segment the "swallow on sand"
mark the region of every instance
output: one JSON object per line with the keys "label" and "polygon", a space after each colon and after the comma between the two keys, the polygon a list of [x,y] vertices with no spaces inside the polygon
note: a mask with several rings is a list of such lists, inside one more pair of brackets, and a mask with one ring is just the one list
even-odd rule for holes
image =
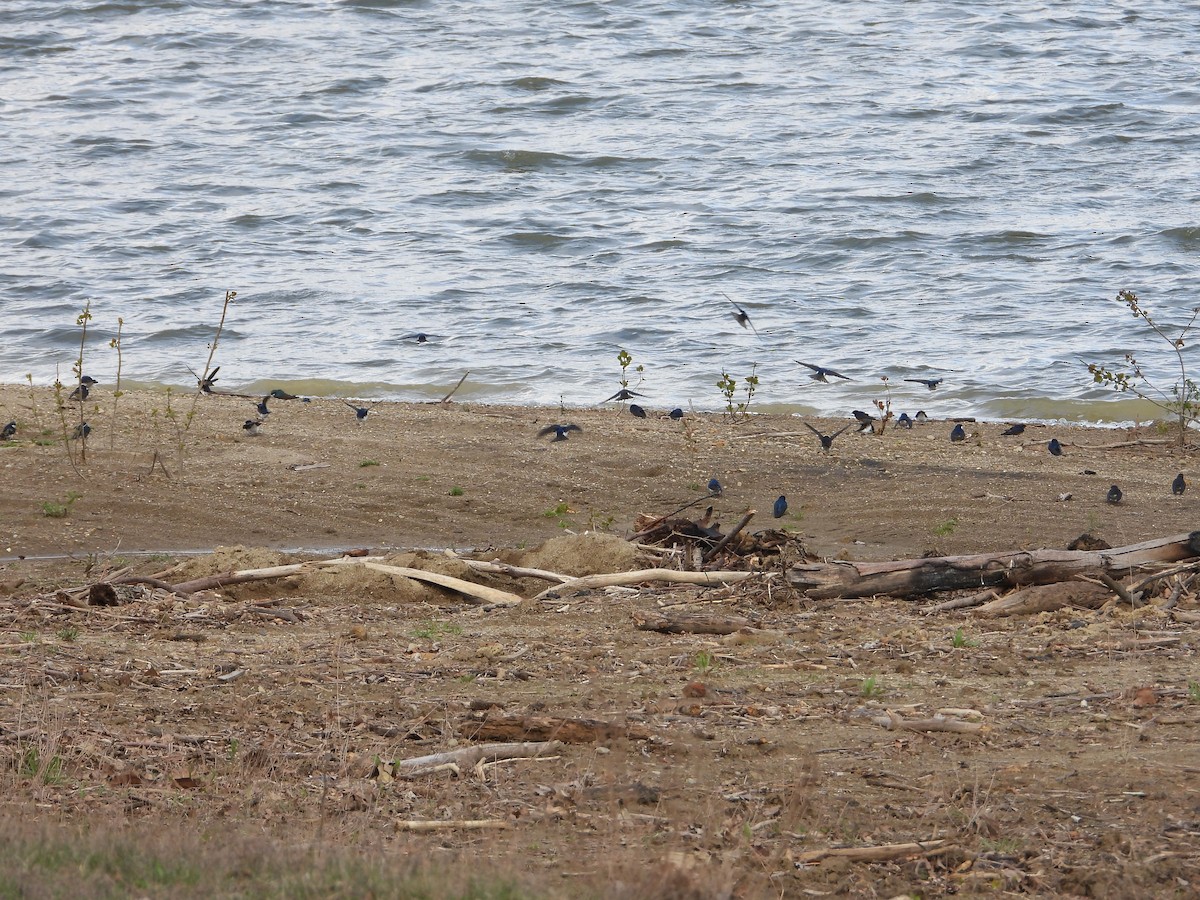
{"label": "swallow on sand", "polygon": [[629,411],[633,416],[643,419],[647,417],[646,411],[640,406],[636,404],[630,404]]}
{"label": "swallow on sand", "polygon": [[91,433],[91,427],[88,423],[84,422],[75,427],[70,437],[70,440],[85,440]]}
{"label": "swallow on sand", "polygon": [[773,514],[774,518],[781,518],[786,514],[788,506],[786,498],[784,495],[780,495],[774,503],[773,508]]}
{"label": "swallow on sand", "polygon": [[963,442],[966,438],[966,433],[961,423],[956,423],[950,434],[950,440],[953,442]]}
{"label": "swallow on sand", "polygon": [[270,397],[279,400],[291,400],[300,399],[297,395],[291,394],[282,389],[277,388],[272,390],[268,393]]}
{"label": "swallow on sand", "polygon": [[[0,440],[7,441],[11,440],[15,435],[17,429],[15,420],[9,422],[0,429]],[[1179,479],[1182,480],[1182,474]],[[1182,491],[1178,491],[1177,493],[1182,493]]]}
{"label": "swallow on sand", "polygon": [[853,410],[852,414],[859,424],[858,433],[862,433],[869,430],[874,434],[875,428],[876,418],[861,410]]}
{"label": "swallow on sand", "polygon": [[801,361],[795,360],[798,364],[806,367],[812,370],[810,378],[824,383],[828,383],[828,376],[832,376],[846,380],[852,380],[847,376],[836,371],[822,366],[816,365]]}
{"label": "swallow on sand", "polygon": [[260,433],[260,428],[262,424],[262,420],[246,419],[242,427],[245,433],[249,436],[258,436]]}
{"label": "swallow on sand", "polygon": [[723,494],[723,488],[719,480],[715,476],[709,480],[707,487],[710,494],[718,497]]}
{"label": "swallow on sand", "polygon": [[669,414],[669,417],[674,420],[678,420],[684,418],[684,413],[682,409],[677,407],[671,410]]}
{"label": "swallow on sand", "polygon": [[[1175,478],[1172,483],[1171,488],[1173,495],[1183,495],[1186,489],[1186,482],[1183,474],[1181,471]],[[10,426],[6,426],[6,432],[9,427],[13,427],[11,422]]]}
{"label": "swallow on sand", "polygon": [[1123,494],[1118,485],[1114,484],[1109,488],[1106,497],[1106,501],[1110,504],[1116,505],[1121,503]]}
{"label": "swallow on sand", "polygon": [[1050,454],[1057,457],[1062,455],[1063,451],[1060,443],[1057,438],[1052,438],[1047,445],[1047,449]]}
{"label": "swallow on sand", "polygon": [[1009,426],[1009,428],[1002,433],[1002,436],[1013,436],[1023,434],[1027,426],[1024,423],[1017,423]]}
{"label": "swallow on sand", "polygon": [[539,438],[544,437],[552,433],[555,435],[550,442],[564,441],[568,439],[568,434],[573,431],[578,432],[583,432],[580,427],[571,423],[565,425],[555,424],[548,425],[538,431],[537,435]]}
{"label": "swallow on sand", "polygon": [[913,421],[906,412],[905,413],[901,413],[897,419],[897,426],[909,429],[913,428]]}

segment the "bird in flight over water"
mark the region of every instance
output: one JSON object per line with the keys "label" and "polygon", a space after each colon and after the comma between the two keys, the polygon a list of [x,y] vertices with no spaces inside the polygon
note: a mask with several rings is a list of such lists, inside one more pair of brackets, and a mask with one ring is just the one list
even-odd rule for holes
{"label": "bird in flight over water", "polygon": [[736,321],[744,328],[750,328],[758,337],[759,334],[748,314],[734,301],[728,295],[721,292],[724,297],[729,301],[735,310],[732,314]]}
{"label": "bird in flight over water", "polygon": [[795,362],[812,370],[810,377],[814,380],[826,383],[829,383],[828,376],[832,376],[846,380],[851,380],[850,378],[834,370],[824,367],[797,360]]}
{"label": "bird in flight over water", "polygon": [[903,380],[906,382],[916,383],[925,385],[930,391],[934,390],[942,383],[943,379],[939,377],[934,379],[906,378]]}

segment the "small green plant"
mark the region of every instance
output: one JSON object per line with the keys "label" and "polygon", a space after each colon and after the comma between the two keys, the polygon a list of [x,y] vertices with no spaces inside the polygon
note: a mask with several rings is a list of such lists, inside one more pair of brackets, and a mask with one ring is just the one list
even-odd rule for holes
{"label": "small green plant", "polygon": [[32,373],[27,373],[25,377],[28,385],[31,407],[38,430],[44,430],[36,397],[36,393],[33,383]]}
{"label": "small green plant", "polygon": [[29,631],[19,633],[19,638],[22,642],[34,644],[40,643],[40,637],[37,632]]}
{"label": "small green plant", "polygon": [[953,647],[957,649],[978,647],[978,642],[967,638],[962,628],[958,627],[953,634],[951,642]]}
{"label": "small green plant", "polygon": [[448,495],[454,497],[463,496],[465,492],[462,488],[458,486],[454,486],[449,490]]}
{"label": "small green plant", "polygon": [[1134,292],[1121,289],[1115,299],[1126,306],[1135,319],[1141,319],[1174,353],[1178,370],[1178,380],[1168,388],[1151,380],[1133,352],[1124,354],[1130,371],[1119,371],[1094,363],[1085,363],[1095,383],[1107,386],[1118,392],[1131,392],[1136,396],[1151,403],[1175,419],[1178,429],[1178,441],[1180,448],[1185,445],[1188,430],[1200,417],[1200,386],[1190,377],[1183,353],[1185,342],[1200,313],[1200,305],[1191,309],[1191,314],[1175,338],[1169,335],[1144,306]]}
{"label": "small green plant", "polygon": [[19,769],[23,777],[40,780],[47,785],[60,783],[62,781],[64,762],[63,758],[56,754],[51,756],[47,759],[43,759],[41,753],[37,747],[28,747],[21,757]]}
{"label": "small green plant", "polygon": [[953,517],[938,525],[933,528],[933,533],[940,537],[946,537],[954,533],[958,525],[958,520]]}
{"label": "small green plant", "polygon": [[[622,391],[630,390],[630,384],[628,376],[628,369],[633,364],[633,359],[630,353],[623,349],[618,352],[617,359],[621,369],[620,387]],[[634,370],[639,376],[637,384],[633,385],[636,389],[641,384],[644,374],[644,366],[639,363]]]}
{"label": "small green plant", "polygon": [[80,499],[82,495],[76,492],[69,492],[64,502],[50,501],[44,501],[41,505],[42,514],[46,517],[53,518],[66,518],[69,514],[73,505],[76,500]]}
{"label": "small green plant", "polygon": [[885,392],[885,398],[881,400],[876,398],[873,402],[879,414],[879,420],[876,432],[877,435],[883,435],[889,422],[893,418],[892,405],[890,382],[888,376],[880,376]]}
{"label": "small green plant", "polygon": [[865,678],[862,682],[860,688],[860,693],[863,698],[874,698],[882,695],[885,691],[876,676],[872,675]]}
{"label": "small green plant", "polygon": [[560,501],[557,505],[546,510],[542,513],[543,517],[550,519],[555,519],[557,526],[564,529],[570,528],[572,524],[566,517],[574,512],[566,501]]}
{"label": "small green plant", "polygon": [[693,667],[700,675],[707,675],[712,672],[716,665],[716,661],[713,655],[707,650],[699,650],[695,655],[693,662]]}
{"label": "small green plant", "polygon": [[69,626],[60,629],[56,634],[59,639],[65,642],[74,642],[79,637],[79,628]]}
{"label": "small green plant", "polygon": [[717,385],[725,401],[724,415],[730,422],[745,421],[749,416],[749,410],[755,393],[760,383],[756,371],[756,364],[752,364],[751,374],[742,380],[745,399],[741,401],[736,401],[737,380],[723,370]]}
{"label": "small green plant", "polygon": [[359,466],[361,468],[372,467],[376,467],[380,465],[379,461],[372,459],[367,459],[360,461]]}
{"label": "small green plant", "polygon": [[1200,681],[1189,680],[1187,690],[1187,694],[1190,702],[1200,704]]}
{"label": "small green plant", "polygon": [[452,623],[428,621],[412,631],[412,636],[417,639],[428,640],[434,640],[447,635],[456,636],[463,634],[462,626]]}

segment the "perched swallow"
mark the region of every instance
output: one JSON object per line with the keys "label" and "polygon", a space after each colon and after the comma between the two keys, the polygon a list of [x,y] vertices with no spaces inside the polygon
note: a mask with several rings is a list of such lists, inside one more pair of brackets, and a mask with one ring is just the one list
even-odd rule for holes
{"label": "perched swallow", "polygon": [[907,413],[901,413],[897,419],[897,426],[909,429],[913,428],[913,420],[909,417]]}
{"label": "perched swallow", "polygon": [[862,433],[869,430],[874,434],[876,418],[861,410],[853,410],[852,414],[859,424],[858,433]]}
{"label": "perched swallow", "polygon": [[932,379],[906,378],[903,381],[925,385],[930,391],[934,390],[942,383],[943,379],[941,378]]}
{"label": "perched swallow", "polygon": [[734,301],[727,294],[721,293],[733,306],[735,311],[732,314],[736,321],[744,328],[750,328],[758,336],[757,330],[747,313]]}
{"label": "perched swallow", "polygon": [[78,440],[85,439],[89,436],[92,429],[90,425],[84,422],[76,426],[70,437],[71,440]]}
{"label": "perched swallow", "polygon": [[776,519],[781,518],[786,514],[788,506],[786,498],[784,495],[780,495],[773,505],[773,515]]}
{"label": "perched swallow", "polygon": [[1048,442],[1047,447],[1049,453],[1054,456],[1061,456],[1063,451],[1060,443],[1055,437]]}
{"label": "perched swallow", "polygon": [[642,407],[636,404],[630,404],[629,411],[632,415],[638,418],[645,418],[648,416]]}
{"label": "perched swallow", "polygon": [[723,492],[723,487],[717,478],[713,477],[709,481],[707,486],[709,493],[715,496],[722,496]]}
{"label": "perched swallow", "polygon": [[1026,425],[1022,423],[1012,424],[1006,431],[1002,432],[1002,436],[1013,436],[1022,434],[1026,430]]}
{"label": "perched swallow", "polygon": [[627,389],[627,388],[623,388],[601,402],[622,401],[630,399],[634,397],[642,397],[642,394]]}
{"label": "perched swallow", "polygon": [[246,419],[242,427],[245,433],[249,436],[256,436],[260,434],[260,428],[263,423],[259,420],[251,419]]}
{"label": "perched swallow", "polygon": [[290,400],[299,399],[297,395],[291,394],[282,389],[275,388],[269,392],[269,397],[280,400]]}
{"label": "perched swallow", "polygon": [[270,398],[270,395],[262,397],[264,398],[256,404],[257,411],[260,416],[265,417],[270,414],[270,410],[268,409],[267,402]]}
{"label": "perched swallow", "polygon": [[1122,499],[1122,492],[1116,484],[1113,484],[1109,489],[1106,496],[1106,501],[1110,504],[1116,505],[1121,503]]}
{"label": "perched swallow", "polygon": [[366,419],[370,411],[375,404],[370,407],[360,407],[347,401],[343,400],[343,403],[353,410],[354,410],[357,420],[361,422]]}
{"label": "perched swallow", "polygon": [[669,414],[669,417],[674,420],[682,419],[684,417],[684,413],[682,409],[677,407],[671,410]]}
{"label": "perched swallow", "polygon": [[950,440],[953,442],[963,442],[966,438],[966,433],[961,423],[956,423],[950,434]]}
{"label": "perched swallow", "polygon": [[[0,440],[7,441],[13,438],[17,430],[15,421],[11,421],[2,427],[4,428],[0,430]],[[1179,476],[1178,482],[1182,483],[1182,475]],[[1175,493],[1182,493],[1181,489]]]}
{"label": "perched swallow", "polygon": [[[1172,483],[1171,488],[1173,495],[1183,495],[1186,489],[1186,482],[1182,472],[1175,477]],[[14,427],[14,422],[5,428],[5,435],[10,434],[9,429]]]}
{"label": "perched swallow", "polygon": [[84,383],[80,383],[73,391],[68,398],[69,401],[83,401],[87,399],[89,394],[89,386]]}
{"label": "perched swallow", "polygon": [[850,423],[830,435],[824,435],[816,428],[807,422],[802,423],[817,436],[820,442],[822,449],[827,452],[831,449],[834,439],[851,427]]}
{"label": "perched swallow", "polygon": [[564,441],[568,439],[569,432],[583,432],[579,426],[570,423],[565,425],[553,424],[547,426],[539,430],[537,437],[544,437],[552,433],[555,435],[550,442]]}
{"label": "perched swallow", "polygon": [[828,376],[832,376],[850,381],[849,377],[831,369],[797,360],[795,362],[812,370],[811,378],[821,382],[828,383]]}
{"label": "perched swallow", "polygon": [[924,410],[918,410],[914,417],[913,417],[915,421],[921,422],[926,421],[928,417]]}

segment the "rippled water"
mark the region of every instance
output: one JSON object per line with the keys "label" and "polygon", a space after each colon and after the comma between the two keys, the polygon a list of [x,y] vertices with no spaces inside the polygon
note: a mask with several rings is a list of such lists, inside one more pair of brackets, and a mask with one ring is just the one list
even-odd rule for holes
{"label": "rippled water", "polygon": [[[950,416],[1129,419],[1132,410],[1092,384],[1079,358],[1114,363],[1134,349],[1157,371],[1167,362],[1113,297],[1132,288],[1169,323],[1197,303],[1200,6],[1153,0],[1125,10],[1101,3],[851,2],[499,2],[219,2],[191,0],[59,4],[6,0],[0,32],[0,234],[6,250],[0,269],[0,381],[69,379],[80,308],[92,300],[87,371],[110,383],[117,356],[107,345],[123,317],[124,378],[145,383],[193,384],[185,366],[202,369],[225,289],[239,291],[216,357],[225,387],[280,382],[332,394],[421,399],[442,395],[469,369],[460,397],[498,402],[592,404],[617,389],[619,348],[632,353],[649,405],[721,407],[718,376],[758,374],[761,407],[839,413],[882,395],[878,377],[946,376],[938,392],[897,383],[896,404]],[[794,359],[829,365],[855,378],[829,387],[809,380]],[[738,328],[725,293],[746,308],[760,334]]]}

